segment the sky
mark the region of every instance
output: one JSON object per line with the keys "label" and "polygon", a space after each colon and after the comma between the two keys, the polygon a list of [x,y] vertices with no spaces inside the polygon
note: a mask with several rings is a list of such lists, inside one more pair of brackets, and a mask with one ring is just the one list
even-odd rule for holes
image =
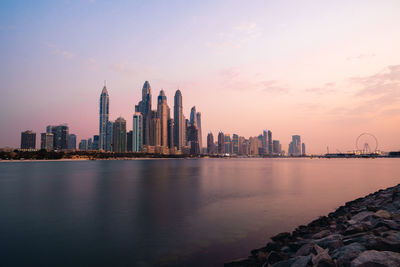
{"label": "sky", "polygon": [[99,98],[105,79],[110,97],[110,119],[114,120],[120,116],[126,118],[128,130],[132,129],[132,116],[135,106],[140,99],[143,82],[149,80],[152,90],[154,107],[160,90],[164,88],[169,106],[173,108],[173,95],[178,88],[182,91],[185,116],[189,117],[192,105],[202,113],[203,141],[210,130],[216,136],[219,131],[249,137],[258,135],[265,129],[272,130],[273,139],[281,140],[282,148],[286,151],[292,135],[298,134],[306,144],[308,153],[325,153],[328,146],[331,152],[354,150],[357,136],[365,132],[374,134],[379,142],[379,149],[385,151],[400,150],[400,0],[310,1],[237,0],[225,1],[103,1],[99,0],[39,1],[2,0],[0,6],[0,146],[20,147],[20,131],[32,130],[39,134],[45,131],[46,125],[68,123],[71,133],[77,134],[79,140],[98,134]]}

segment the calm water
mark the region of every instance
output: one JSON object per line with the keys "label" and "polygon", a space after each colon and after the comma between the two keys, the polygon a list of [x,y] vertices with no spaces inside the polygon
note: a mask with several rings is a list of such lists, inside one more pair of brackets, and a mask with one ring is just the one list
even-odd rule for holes
{"label": "calm water", "polygon": [[222,262],[249,255],[250,250],[264,245],[270,236],[279,232],[291,230],[296,226],[326,214],[345,202],[386,187],[400,183],[400,159],[210,159],[188,160],[171,160],[97,161],[67,162],[24,162],[0,163],[0,266],[139,266],[170,265],[221,266]]}

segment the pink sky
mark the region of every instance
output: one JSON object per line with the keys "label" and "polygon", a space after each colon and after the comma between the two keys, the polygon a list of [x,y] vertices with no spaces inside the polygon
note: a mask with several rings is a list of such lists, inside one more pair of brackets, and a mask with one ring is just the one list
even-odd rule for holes
{"label": "pink sky", "polygon": [[333,151],[347,151],[355,148],[355,140],[361,132],[372,132],[379,140],[381,151],[400,150],[400,38],[398,32],[400,24],[400,1],[338,1],[330,4],[319,1],[278,1],[255,1],[250,4],[245,1],[212,1],[193,4],[178,2],[169,3],[139,2],[110,4],[102,1],[83,2],[47,3],[39,7],[4,3],[0,13],[0,54],[2,61],[0,68],[1,91],[0,106],[0,146],[19,146],[20,132],[29,129],[42,133],[48,124],[69,123],[71,133],[78,134],[78,141],[98,133],[98,100],[105,79],[110,96],[110,118],[114,119],[121,116],[128,120],[128,130],[132,128],[132,114],[139,99],[144,81],[149,79],[153,92],[153,106],[162,87],[166,92],[168,104],[172,109],[174,92],[178,87],[182,90],[185,116],[189,117],[190,108],[194,105],[202,113],[203,141],[208,132],[236,133],[245,137],[256,136],[264,129],[272,130],[273,138],[280,140],[285,151],[293,133],[301,135],[309,153],[325,153],[327,145]]}

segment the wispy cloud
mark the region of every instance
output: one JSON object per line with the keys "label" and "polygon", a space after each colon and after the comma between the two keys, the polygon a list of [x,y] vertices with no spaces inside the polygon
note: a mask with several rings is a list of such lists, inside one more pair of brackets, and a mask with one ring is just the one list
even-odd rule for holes
{"label": "wispy cloud", "polygon": [[75,54],[69,51],[62,49],[59,47],[53,44],[49,43],[45,43],[46,46],[50,49],[52,54],[63,57],[64,58],[70,60],[76,57]]}
{"label": "wispy cloud", "polygon": [[308,93],[316,94],[321,95],[332,93],[333,93],[337,90],[335,87],[335,83],[331,82],[329,82],[322,85],[322,86],[310,88],[306,89],[305,91]]}
{"label": "wispy cloud", "polygon": [[369,53],[371,54],[361,54],[354,56],[350,56],[345,59],[348,60],[350,61],[353,60],[364,60],[374,58],[376,55],[373,53]]}

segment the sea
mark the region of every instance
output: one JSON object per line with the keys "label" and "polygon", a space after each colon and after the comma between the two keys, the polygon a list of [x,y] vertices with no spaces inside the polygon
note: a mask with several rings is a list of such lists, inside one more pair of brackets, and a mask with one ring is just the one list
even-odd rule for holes
{"label": "sea", "polygon": [[285,231],[292,231],[296,228],[333,211],[346,202],[400,183],[400,159],[368,159],[248,158],[204,159],[148,159],[126,160],[1,162],[0,163],[0,266],[223,266],[223,263],[249,256],[251,250],[264,246],[272,235]]}

